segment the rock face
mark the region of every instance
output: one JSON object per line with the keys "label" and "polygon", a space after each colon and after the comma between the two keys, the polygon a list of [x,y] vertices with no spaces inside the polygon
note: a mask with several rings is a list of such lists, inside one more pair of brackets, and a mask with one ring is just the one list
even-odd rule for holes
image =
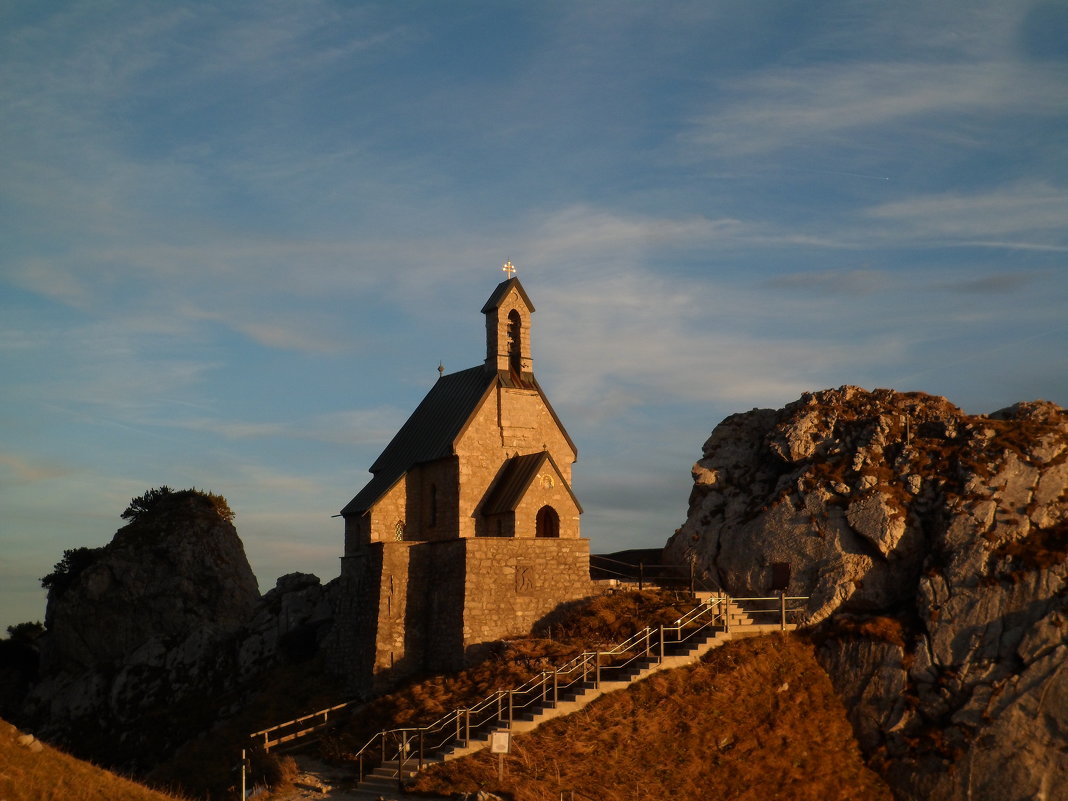
{"label": "rock face", "polygon": [[666,544],[666,562],[694,561],[699,574],[736,596],[764,594],[770,589],[773,562],[792,565],[791,594],[809,596],[807,615],[822,642],[820,656],[852,712],[853,723],[865,752],[903,799],[1052,799],[1068,785],[1068,520],[1068,413],[1049,402],[1022,403],[988,416],[968,416],[941,397],[846,387],[808,394],[781,410],[758,410],[732,416],[714,430],[695,469],[687,523]]}
{"label": "rock face", "polygon": [[246,622],[260,597],[256,580],[232,522],[219,515],[205,496],[192,494],[174,498],[152,513],[121,528],[110,542],[59,591],[50,592],[46,614],[47,637],[42,650],[42,672],[48,673],[119,664],[136,651],[156,643],[166,647],[182,641],[195,632],[209,632],[211,636],[232,632]]}
{"label": "rock face", "polygon": [[282,661],[299,661],[314,653],[332,620],[331,592],[314,575],[286,575],[262,599],[233,523],[204,494],[184,490],[118,531],[107,547],[82,551],[67,562],[69,569],[52,576],[38,678],[22,705],[20,722],[45,738],[62,743],[77,755],[136,771],[152,765],[176,745],[202,731],[234,709],[263,672]]}

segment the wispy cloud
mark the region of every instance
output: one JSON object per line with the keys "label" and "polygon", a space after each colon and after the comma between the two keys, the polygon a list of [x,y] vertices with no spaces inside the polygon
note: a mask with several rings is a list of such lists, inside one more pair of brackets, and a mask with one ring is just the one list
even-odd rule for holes
{"label": "wispy cloud", "polygon": [[1001,295],[1020,290],[1035,282],[1038,277],[1035,273],[1013,273],[995,274],[949,282],[944,282],[937,284],[938,288],[953,292],[958,292],[972,294],[986,294]]}
{"label": "wispy cloud", "polygon": [[784,274],[767,280],[766,284],[769,288],[841,295],[866,295],[884,288],[890,281],[890,277],[885,271],[859,268],[846,270],[830,270]]}
{"label": "wispy cloud", "polygon": [[72,472],[72,468],[52,463],[47,463],[10,452],[0,452],[0,472],[7,473],[8,477],[8,483],[17,484],[27,484],[50,480],[64,476]]}
{"label": "wispy cloud", "polygon": [[954,191],[906,198],[867,209],[865,214],[872,219],[905,227],[913,238],[938,237],[969,240],[1010,235],[1043,234],[1058,240],[1063,238],[1068,217],[1068,190],[1042,182],[1029,182],[970,192]]}

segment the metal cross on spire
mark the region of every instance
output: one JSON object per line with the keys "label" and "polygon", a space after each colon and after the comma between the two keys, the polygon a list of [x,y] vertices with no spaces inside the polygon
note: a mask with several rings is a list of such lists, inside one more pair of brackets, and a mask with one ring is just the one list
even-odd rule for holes
{"label": "metal cross on spire", "polygon": [[507,274],[510,280],[516,274],[516,269],[510,261],[506,261],[501,269]]}

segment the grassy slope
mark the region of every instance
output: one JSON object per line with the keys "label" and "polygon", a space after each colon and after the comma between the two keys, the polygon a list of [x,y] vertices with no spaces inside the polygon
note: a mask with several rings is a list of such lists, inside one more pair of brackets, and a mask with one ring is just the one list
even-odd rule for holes
{"label": "grassy slope", "polygon": [[47,746],[37,753],[16,744],[17,729],[0,720],[0,799],[12,801],[173,801],[177,797],[152,790]]}
{"label": "grassy slope", "polygon": [[719,801],[832,801],[849,799],[888,800],[892,797],[883,781],[864,765],[841,703],[802,637],[776,635],[730,643],[712,652],[695,666],[657,674],[623,691],[606,696],[575,715],[548,723],[532,733],[515,737],[503,784],[497,781],[497,757],[484,753],[434,767],[418,779],[417,790],[443,793],[489,789],[521,801],[559,801],[561,791],[575,791],[575,797],[609,801],[715,799]]}

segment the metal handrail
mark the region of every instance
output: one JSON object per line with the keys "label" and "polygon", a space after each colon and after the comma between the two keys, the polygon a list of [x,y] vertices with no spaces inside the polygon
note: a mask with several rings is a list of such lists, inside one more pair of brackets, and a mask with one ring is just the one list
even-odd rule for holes
{"label": "metal handrail", "polygon": [[[647,627],[609,649],[582,653],[563,665],[539,675],[510,690],[498,690],[471,707],[454,710],[426,726],[401,728],[380,732],[352,756],[361,763],[361,777],[364,756],[380,736],[383,743],[383,757],[385,757],[385,736],[401,734],[415,732],[423,744],[428,732],[450,732],[448,736],[431,750],[437,750],[451,742],[470,742],[470,731],[495,722],[513,724],[517,710],[524,710],[546,699],[550,678],[552,682],[554,705],[558,700],[559,693],[577,683],[586,683],[593,674],[595,687],[600,685],[602,669],[619,670],[639,659],[652,657],[654,638],[662,661],[666,632],[675,631],[676,637],[670,644],[682,643],[714,623],[716,618],[725,618],[730,600],[725,596],[706,599],[668,626]],[[602,666],[602,658],[626,653],[636,651],[621,663]],[[696,627],[690,625],[711,613],[711,619]],[[452,730],[462,728],[462,736],[452,736]],[[644,645],[639,653],[635,647],[640,644]],[[687,628],[691,629],[686,636],[681,636]],[[420,767],[424,755],[420,752]],[[517,705],[515,696],[522,699]]]}
{"label": "metal handrail", "polygon": [[[592,682],[594,687],[600,687],[604,671],[620,671],[641,660],[655,658],[659,663],[664,660],[666,647],[685,643],[710,627],[718,625],[729,631],[731,606],[744,603],[777,601],[776,608],[743,610],[749,615],[774,613],[780,616],[781,626],[786,629],[787,614],[803,610],[801,606],[790,606],[790,602],[805,601],[808,597],[783,595],[733,599],[723,594],[707,598],[682,615],[670,625],[648,626],[608,649],[584,652],[550,671],[545,671],[514,688],[496,691],[470,706],[453,709],[437,720],[422,726],[400,727],[375,733],[352,757],[359,763],[360,781],[364,775],[364,761],[372,759],[377,751],[383,763],[393,758],[401,765],[416,759],[421,770],[428,753],[438,752],[452,743],[470,743],[472,734],[489,726],[504,724],[511,729],[517,713],[542,705],[555,707],[561,694],[576,686]],[[255,733],[252,737],[264,736],[264,747],[268,748],[286,740],[301,736],[324,725],[328,713],[350,705],[345,703]],[[282,728],[314,718],[323,715],[324,722],[301,732],[270,742],[267,735]],[[416,753],[412,757],[413,742]]]}

